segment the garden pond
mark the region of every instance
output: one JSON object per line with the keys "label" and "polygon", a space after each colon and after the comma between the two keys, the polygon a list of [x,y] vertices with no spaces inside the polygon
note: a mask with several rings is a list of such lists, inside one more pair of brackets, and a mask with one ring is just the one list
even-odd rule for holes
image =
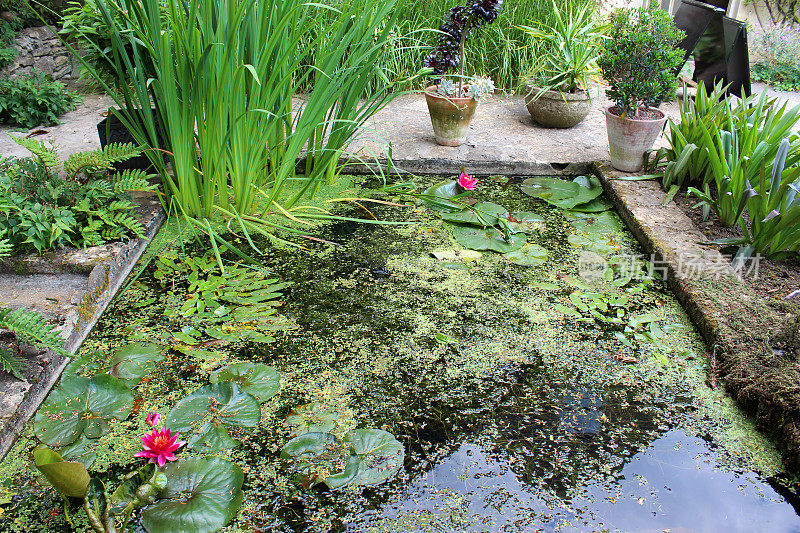
{"label": "garden pond", "polygon": [[[107,372],[126,379],[132,390],[132,412],[121,421],[111,417],[97,439],[87,431],[61,452],[112,482],[136,465],[147,412],[158,411],[191,442],[178,456],[212,455],[235,463],[244,471],[242,506],[225,531],[324,532],[730,531],[800,532],[793,480],[784,474],[778,452],[716,384],[704,344],[680,306],[620,220],[595,193],[572,202],[575,190],[555,191],[548,180],[521,182],[500,177],[483,179],[474,193],[476,211],[448,209],[448,201],[471,203],[449,182],[427,189],[435,196],[412,196],[398,189],[374,193],[343,182],[336,191],[341,216],[385,220],[398,224],[370,224],[334,219],[300,240],[305,250],[275,244],[265,252],[262,269],[230,264],[223,274],[205,245],[181,244],[175,220],[166,225],[150,250],[137,277],[118,295],[61,380]],[[59,495],[40,479],[29,456],[39,439],[51,438],[43,420],[29,427],[3,462],[0,489],[0,531],[87,531],[84,516],[73,505],[67,522]],[[284,448],[304,435],[331,435],[331,442],[375,435],[400,445],[370,476],[341,476],[346,467],[332,459],[326,472],[306,464],[300,476],[295,455]],[[187,395],[245,369],[261,364],[261,389],[253,376],[238,383],[259,401],[254,418],[234,416],[200,438],[189,437],[201,424],[174,414]],[[158,347],[159,354],[121,368],[120,348],[133,343]],[[579,185],[588,190],[598,186],[584,179]],[[270,306],[238,313],[264,301]],[[237,293],[236,299],[220,296],[226,289]],[[135,516],[131,530],[145,530]]]}

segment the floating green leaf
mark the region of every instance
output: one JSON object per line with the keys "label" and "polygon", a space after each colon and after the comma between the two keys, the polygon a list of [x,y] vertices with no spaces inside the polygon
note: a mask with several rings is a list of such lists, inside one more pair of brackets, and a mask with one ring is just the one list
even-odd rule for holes
{"label": "floating green leaf", "polygon": [[594,233],[587,234],[575,233],[569,235],[567,239],[570,244],[580,250],[594,252],[602,256],[607,255],[619,249],[620,245],[616,244],[608,236]]}
{"label": "floating green leaf", "polygon": [[351,453],[349,446],[338,439],[332,434],[323,432],[312,432],[300,435],[290,440],[283,448],[281,452],[281,458],[295,460],[294,470],[302,476],[302,481],[305,486],[309,486],[315,483],[324,482],[331,488],[338,488],[347,484],[353,480],[358,473],[360,464],[359,458]]}
{"label": "floating green leaf", "polygon": [[189,435],[187,447],[206,447],[211,451],[219,451],[236,446],[240,443],[229,435],[229,428],[253,427],[258,424],[260,417],[260,408],[257,400],[249,394],[242,392],[234,382],[220,382],[201,388],[178,401],[166,418],[165,425],[175,431]]}
{"label": "floating green leaf", "polygon": [[373,485],[381,483],[394,476],[397,471],[402,467],[405,456],[404,446],[388,432],[377,429],[357,429],[352,431],[346,436],[345,441],[350,444],[352,451],[359,459],[358,473],[351,482],[358,485]]}
{"label": "floating green leaf", "polygon": [[97,456],[95,449],[96,444],[96,440],[87,438],[82,434],[77,440],[59,450],[61,456],[68,460],[82,462],[86,468],[91,468],[95,461]]}
{"label": "floating green leaf", "polygon": [[534,266],[544,264],[548,258],[547,250],[539,245],[534,243],[527,243],[520,248],[514,251],[509,252],[503,255],[503,256],[512,263],[522,266]]}
{"label": "floating green leaf", "polygon": [[212,533],[224,527],[236,514],[243,500],[242,486],[244,475],[240,467],[230,462],[217,458],[206,459],[200,458],[191,458],[168,464],[164,470],[167,480],[165,488],[159,495],[160,500],[142,510],[142,524],[149,533]]}
{"label": "floating green leaf", "polygon": [[426,204],[433,209],[439,211],[460,211],[465,208],[463,204],[453,202],[448,200],[464,193],[459,188],[456,181],[449,181],[434,185],[426,190],[423,194],[423,199]]}
{"label": "floating green leaf", "polygon": [[508,242],[500,231],[493,227],[484,229],[475,228],[466,226],[454,226],[453,231],[453,235],[457,242],[467,248],[478,250],[491,250],[501,253],[505,253],[521,248],[525,243],[524,234],[512,234]]}
{"label": "floating green leaf", "polygon": [[280,375],[274,368],[261,364],[255,364],[242,362],[229,365],[211,374],[210,379],[211,383],[229,381],[237,383],[243,391],[253,396],[261,403],[265,402],[277,394],[280,390]]}
{"label": "floating green leaf", "polygon": [[580,177],[570,182],[562,179],[550,177],[537,177],[526,179],[520,186],[522,192],[527,195],[538,198],[563,209],[571,209],[579,205],[588,203],[601,195],[603,191],[597,178]]}
{"label": "floating green leaf", "polygon": [[294,436],[298,436],[305,433],[330,433],[334,431],[343,417],[338,413],[325,408],[320,402],[312,402],[294,408],[285,419],[285,423],[290,430],[290,435]]}
{"label": "floating green leaf", "polygon": [[34,463],[37,468],[57,491],[64,496],[81,498],[85,496],[90,481],[90,477],[83,463],[65,461],[57,452],[43,446],[33,450]]}
{"label": "floating green leaf", "polygon": [[545,221],[541,217],[534,213],[528,212],[515,212],[506,217],[505,222],[507,226],[512,233],[522,233],[531,234],[542,230],[545,226]]}
{"label": "floating green leaf", "polygon": [[624,229],[618,217],[612,212],[607,212],[596,214],[571,212],[567,211],[563,213],[565,218],[572,223],[577,230],[589,233],[601,233],[605,234],[614,233],[620,233]]}
{"label": "floating green leaf", "polygon": [[483,227],[487,227],[496,225],[499,218],[508,218],[508,211],[503,206],[489,202],[481,202],[470,208],[453,213],[445,213],[441,214],[442,220],[453,223],[474,225]]}
{"label": "floating green leaf", "polygon": [[110,374],[125,380],[130,384],[135,384],[146,374],[152,369],[155,363],[164,359],[162,347],[152,344],[145,345],[137,344],[129,344],[115,352],[109,359],[106,365]]}
{"label": "floating green leaf", "polygon": [[112,419],[123,420],[129,415],[133,405],[133,394],[123,381],[113,376],[102,374],[90,378],[75,376],[69,376],[62,380],[59,386],[52,391],[37,413],[34,422],[34,431],[39,440],[51,446],[65,446],[77,440],[80,435],[84,434],[89,438],[98,438],[109,430],[108,422]]}

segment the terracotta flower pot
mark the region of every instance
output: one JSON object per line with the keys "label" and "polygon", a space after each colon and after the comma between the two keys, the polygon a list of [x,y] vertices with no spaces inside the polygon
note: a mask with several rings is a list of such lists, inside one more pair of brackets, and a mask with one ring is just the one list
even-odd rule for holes
{"label": "terracotta flower pot", "polygon": [[623,118],[611,112],[613,106],[605,109],[608,138],[612,166],[619,170],[627,172],[636,172],[642,170],[644,154],[651,149],[656,139],[662,130],[666,120],[664,113],[657,109],[648,108],[648,110],[658,114],[661,118],[653,119],[636,120],[629,118]]}
{"label": "terracotta flower pot", "polygon": [[459,146],[465,142],[469,126],[478,104],[477,100],[471,97],[463,97],[459,98],[442,96],[436,93],[438,86],[430,86],[425,90],[425,95],[434,131],[436,142],[441,145],[448,146]]}
{"label": "terracotta flower pot", "polygon": [[540,96],[536,97],[541,88],[529,85],[526,89],[527,93],[525,99],[526,106],[534,121],[542,126],[554,128],[570,128],[578,124],[585,119],[591,109],[591,99],[586,91],[581,91],[577,93],[564,93],[556,91],[547,91]]}

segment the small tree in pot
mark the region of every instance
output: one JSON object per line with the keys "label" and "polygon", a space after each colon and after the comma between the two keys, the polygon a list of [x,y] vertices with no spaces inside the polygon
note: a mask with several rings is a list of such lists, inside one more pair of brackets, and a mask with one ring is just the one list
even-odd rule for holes
{"label": "small tree in pot", "polygon": [[612,166],[620,170],[631,172],[642,170],[644,153],[651,148],[666,120],[665,114],[656,108],[663,102],[673,100],[677,90],[675,70],[682,62],[683,52],[675,46],[684,37],[684,32],[676,28],[670,16],[653,0],[648,8],[616,10],[611,17],[611,27],[607,38],[604,42],[598,63],[604,77],[611,87],[605,92],[616,104],[605,110]]}
{"label": "small tree in pot", "polygon": [[[502,5],[502,0],[474,0],[468,4],[450,9],[440,29],[439,43],[435,51],[425,59],[425,66],[431,69],[433,74],[439,77],[438,83],[427,88],[425,93],[437,143],[448,146],[458,146],[466,140],[466,133],[477,106],[477,102],[481,97],[494,91],[494,84],[490,78],[476,77],[466,80],[465,75],[466,62],[465,58],[466,44],[469,38],[487,25],[495,21]],[[448,71],[458,70],[455,82],[445,77]]]}

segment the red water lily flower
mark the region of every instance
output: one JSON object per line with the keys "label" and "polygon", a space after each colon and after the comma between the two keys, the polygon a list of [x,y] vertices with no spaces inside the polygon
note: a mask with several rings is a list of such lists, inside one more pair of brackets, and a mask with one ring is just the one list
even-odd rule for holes
{"label": "red water lily flower", "polygon": [[458,177],[458,185],[465,190],[471,191],[476,189],[477,184],[477,180],[466,172],[462,170]]}
{"label": "red water lily flower", "polygon": [[148,458],[148,462],[155,463],[161,468],[169,461],[174,461],[178,459],[173,453],[187,443],[184,441],[177,441],[178,433],[172,434],[169,428],[156,429],[154,428],[151,433],[144,434],[141,438],[143,445],[143,451],[135,453],[135,457],[143,457]]}

